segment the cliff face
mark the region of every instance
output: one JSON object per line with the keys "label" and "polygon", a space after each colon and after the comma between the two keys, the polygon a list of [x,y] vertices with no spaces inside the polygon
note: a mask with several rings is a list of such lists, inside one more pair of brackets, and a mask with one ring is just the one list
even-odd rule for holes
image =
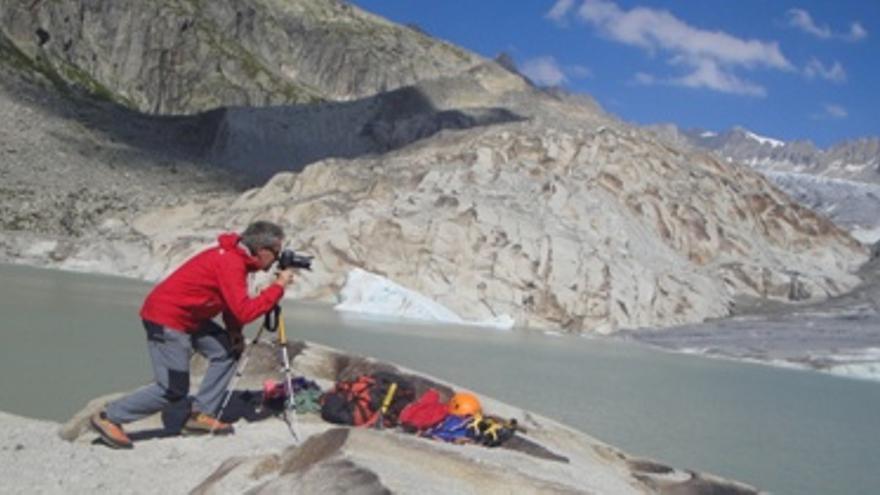
{"label": "cliff face", "polygon": [[[511,314],[519,324],[582,331],[608,332],[620,327],[671,325],[725,315],[734,294],[797,300],[836,295],[859,281],[851,273],[865,257],[864,250],[841,230],[771,187],[760,175],[744,167],[731,167],[707,155],[685,154],[620,127],[599,127],[589,131],[549,129],[539,123],[521,122],[441,136],[378,158],[324,161],[309,166],[299,175],[280,173],[263,187],[246,193],[221,214],[210,215],[211,206],[197,207],[199,221],[179,225],[208,231],[230,221],[242,225],[263,215],[281,223],[293,234],[293,245],[317,255],[317,269],[297,285],[302,296],[332,299],[349,268],[360,267],[386,276],[435,299],[467,317],[482,319],[500,314]],[[144,219],[134,227],[148,232],[151,225],[173,226],[174,209]]]}
{"label": "cliff face", "polygon": [[193,113],[221,106],[238,105],[268,105],[358,98],[445,74],[462,71],[479,62],[478,56],[431,38],[415,30],[399,26],[338,0],[274,0],[188,1],[172,0],[71,2],[0,0],[0,29],[26,55],[63,80],[146,113],[167,114]]}

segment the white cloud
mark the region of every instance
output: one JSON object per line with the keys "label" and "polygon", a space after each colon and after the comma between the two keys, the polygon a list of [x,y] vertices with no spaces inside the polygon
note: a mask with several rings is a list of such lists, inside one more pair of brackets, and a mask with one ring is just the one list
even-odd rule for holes
{"label": "white cloud", "polygon": [[661,80],[647,74],[636,74],[634,82],[638,84],[652,84],[660,82],[694,88],[703,88],[729,93],[763,97],[767,91],[759,85],[741,78],[733,73],[736,68],[751,69],[762,67],[779,70],[794,70],[793,66],[781,52],[778,43],[739,38],[718,30],[706,30],[691,26],[667,11],[642,7],[623,10],[614,2],[607,0],[586,0],[575,10],[566,2],[563,9],[559,0],[547,15],[553,14],[554,18],[562,22],[569,13],[585,23],[593,26],[604,36],[614,41],[641,48],[652,54],[659,52],[669,54],[669,64],[685,68],[686,74],[666,80]]}
{"label": "white cloud", "polygon": [[866,29],[858,22],[854,22],[851,26],[850,32],[842,37],[848,41],[859,41],[867,37],[868,33]]}
{"label": "white cloud", "polygon": [[794,27],[823,40],[837,38],[853,42],[859,41],[867,37],[868,33],[860,22],[852,22],[849,33],[835,33],[827,24],[819,25],[815,22],[808,11],[801,9],[793,8],[786,12],[787,21],[789,26]]}
{"label": "white cloud", "polygon": [[726,93],[760,97],[766,96],[766,91],[764,87],[738,78],[731,73],[723,71],[715,62],[705,60],[689,74],[681,77],[669,78],[662,78],[643,72],[637,72],[628,84],[639,86],[648,86],[660,84],[699,89],[708,89]]}
{"label": "white cloud", "polygon": [[558,0],[549,11],[545,14],[545,18],[549,19],[559,24],[565,24],[565,20],[567,15],[575,3],[574,0]]}
{"label": "white cloud", "polygon": [[693,88],[705,88],[727,93],[762,97],[766,95],[766,91],[762,86],[740,79],[730,72],[725,71],[714,60],[702,59],[693,72],[683,77],[670,80],[672,84]]}
{"label": "white cloud", "polygon": [[822,39],[829,39],[832,35],[831,29],[827,25],[823,26],[817,26],[808,12],[802,9],[792,8],[786,14],[788,21],[788,25],[799,29],[807,33]]}
{"label": "white cloud", "polygon": [[841,106],[833,104],[825,104],[824,108],[826,112],[830,117],[839,119],[844,118],[848,116],[848,112]]}
{"label": "white cloud", "polygon": [[825,103],[823,106],[822,111],[811,115],[811,118],[815,120],[834,119],[845,119],[848,115],[847,109],[837,104]]}
{"label": "white cloud", "polygon": [[575,78],[582,79],[589,78],[593,75],[591,70],[587,67],[580,65],[570,65],[565,67],[565,73]]}
{"label": "white cloud", "polygon": [[552,56],[542,56],[525,61],[522,66],[521,72],[528,77],[531,81],[540,86],[558,86],[564,83],[568,80],[565,74],[556,61]]}
{"label": "white cloud", "polygon": [[674,54],[695,58],[708,58],[724,64],[750,67],[763,66],[779,69],[791,69],[792,65],[781,52],[777,43],[740,39],[720,31],[711,31],[695,28],[685,23],[666,11],[637,7],[625,12],[614,3],[604,0],[585,0],[577,13],[578,17],[584,21],[595,26],[610,39],[627,44],[641,47],[651,51],[665,50]]}
{"label": "white cloud", "polygon": [[657,83],[658,81],[656,77],[650,74],[642,72],[637,72],[634,76],[631,83],[637,85],[649,86]]}
{"label": "white cloud", "polygon": [[810,79],[819,78],[825,79],[837,83],[842,83],[846,81],[847,77],[846,73],[842,65],[836,60],[831,66],[827,67],[820,61],[814,57],[810,59],[804,70],[805,75]]}

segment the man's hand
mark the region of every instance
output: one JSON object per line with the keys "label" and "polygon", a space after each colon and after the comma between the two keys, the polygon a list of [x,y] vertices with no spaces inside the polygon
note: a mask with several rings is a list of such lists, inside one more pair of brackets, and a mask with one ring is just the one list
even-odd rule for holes
{"label": "man's hand", "polygon": [[284,270],[279,271],[276,275],[276,279],[274,283],[285,287],[289,285],[293,282],[294,278],[294,273],[293,269],[289,268]]}
{"label": "man's hand", "polygon": [[243,334],[240,332],[230,332],[230,341],[232,354],[237,358],[240,357],[244,350],[245,346],[245,340]]}

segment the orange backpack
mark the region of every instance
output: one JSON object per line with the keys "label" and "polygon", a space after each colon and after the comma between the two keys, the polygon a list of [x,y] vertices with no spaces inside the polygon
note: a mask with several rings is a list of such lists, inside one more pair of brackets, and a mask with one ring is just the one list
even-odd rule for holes
{"label": "orange backpack", "polygon": [[[324,420],[332,423],[357,426],[373,426],[382,417],[382,426],[391,427],[396,426],[400,411],[414,399],[414,389],[407,379],[392,373],[378,372],[371,375],[362,375],[351,381],[340,381],[329,391],[320,397],[321,416]],[[388,409],[381,415],[380,410],[387,397]]]}

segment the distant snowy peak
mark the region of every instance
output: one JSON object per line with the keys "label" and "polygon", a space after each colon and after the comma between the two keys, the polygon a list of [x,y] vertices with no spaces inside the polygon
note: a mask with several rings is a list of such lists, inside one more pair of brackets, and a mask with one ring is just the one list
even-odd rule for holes
{"label": "distant snowy peak", "polygon": [[781,147],[786,144],[782,141],[758,135],[746,129],[740,128],[739,130],[745,134],[747,138],[754,140],[762,144],[767,144],[773,147]]}
{"label": "distant snowy peak", "polygon": [[762,170],[786,172],[806,173],[814,175],[840,178],[880,184],[880,138],[865,138],[841,142],[825,149],[817,148],[811,141],[784,141],[764,136],[742,127],[735,127],[722,132],[716,132],[703,129],[692,129],[682,130],[671,124],[658,124],[646,128],[662,138],[674,142],[712,151],[728,161],[736,161]]}
{"label": "distant snowy peak", "polygon": [[714,143],[716,147],[721,144],[721,147],[728,146],[732,143],[744,144],[747,143],[752,144],[756,143],[760,146],[766,146],[770,148],[776,148],[786,146],[785,142],[780,140],[760,135],[746,128],[737,126],[729,130],[720,133],[712,131],[697,129],[684,132],[690,136]]}

